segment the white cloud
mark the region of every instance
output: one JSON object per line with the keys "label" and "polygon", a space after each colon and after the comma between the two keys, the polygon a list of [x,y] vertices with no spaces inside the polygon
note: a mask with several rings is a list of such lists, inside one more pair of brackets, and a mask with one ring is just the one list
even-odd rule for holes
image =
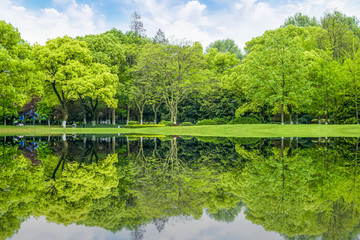
{"label": "white cloud", "polygon": [[240,0],[239,2],[235,3],[235,7],[238,11],[239,10],[243,8],[248,9],[254,6],[257,0]]}
{"label": "white cloud", "polygon": [[[0,17],[18,28],[24,39],[32,42],[44,43],[46,39],[65,35],[76,36],[94,33],[100,33],[117,26],[123,32],[129,30],[130,16],[135,10],[141,15],[147,35],[152,38],[160,27],[168,37],[173,36],[180,39],[184,38],[195,41],[200,41],[205,48],[209,43],[219,39],[232,38],[240,47],[244,47],[246,42],[270,29],[275,29],[284,23],[285,19],[299,12],[318,19],[323,15],[326,10],[331,11],[336,9],[350,16],[357,16],[360,11],[360,2],[352,0],[321,0],[285,1],[281,4],[274,4],[275,1],[259,0],[213,0],[209,1],[203,0],[192,0],[188,1],[180,0],[110,0],[120,9],[119,16],[112,16],[114,22],[110,23],[105,21],[107,12],[99,13],[95,6],[99,6],[97,1],[88,1],[93,3],[81,4],[74,0],[52,0],[51,8],[41,9],[34,11],[13,4],[11,0],[0,0]],[[129,17],[125,20],[119,20],[123,14]],[[107,5],[103,2],[100,9]],[[217,10],[212,6],[216,2]]]}
{"label": "white cloud", "polygon": [[0,3],[0,16],[15,27],[19,29],[23,39],[32,43],[38,42],[44,44],[47,39],[65,35],[73,36],[73,37],[86,34],[95,33],[99,33],[105,30],[105,24],[103,19],[97,16],[89,5],[85,4],[79,4],[74,0],[56,0],[56,3],[63,5],[63,11],[55,8],[47,8],[34,11],[27,9],[22,6],[16,6],[8,0],[2,0]]}

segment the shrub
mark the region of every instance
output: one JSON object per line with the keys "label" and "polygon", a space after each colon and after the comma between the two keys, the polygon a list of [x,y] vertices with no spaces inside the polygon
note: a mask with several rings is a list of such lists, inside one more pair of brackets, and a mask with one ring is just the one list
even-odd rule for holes
{"label": "shrub", "polygon": [[139,125],[139,122],[137,121],[129,121],[127,125]]}
{"label": "shrub", "polygon": [[198,125],[217,125],[216,121],[215,121],[211,119],[204,119],[199,121],[195,124]]}
{"label": "shrub", "polygon": [[[319,124],[319,120],[317,119],[312,119],[311,122],[311,124]],[[320,119],[320,123],[323,124],[325,124],[326,119],[325,121],[325,119]]]}
{"label": "shrub", "polygon": [[180,124],[173,124],[170,126],[180,126]]}
{"label": "shrub", "polygon": [[180,125],[183,126],[192,126],[194,125],[190,122],[184,122]]}
{"label": "shrub", "polygon": [[213,120],[219,125],[225,124],[230,120],[228,120],[224,118],[214,118]]}
{"label": "shrub", "polygon": [[167,121],[163,120],[159,122],[160,125],[171,126],[175,123],[171,121]]}
{"label": "shrub", "polygon": [[[243,117],[239,118],[235,118],[234,120],[234,124],[260,124],[260,121],[258,119],[250,117]],[[233,122],[231,119],[228,123],[228,124],[232,124]]]}
{"label": "shrub", "polygon": [[162,124],[154,125],[142,125],[136,124],[138,125],[127,125],[124,127],[129,128],[145,128],[152,127],[150,128],[157,127],[164,127],[166,126]]}
{"label": "shrub", "polygon": [[302,116],[298,119],[298,123],[301,124],[308,124],[312,122],[310,121],[314,118],[310,115],[304,115]]}

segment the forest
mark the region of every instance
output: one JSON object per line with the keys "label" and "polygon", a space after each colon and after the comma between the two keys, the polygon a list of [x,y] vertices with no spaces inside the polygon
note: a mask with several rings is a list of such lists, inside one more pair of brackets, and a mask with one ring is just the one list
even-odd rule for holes
{"label": "forest", "polygon": [[0,113],[2,125],[10,125],[15,123],[30,124],[60,124],[64,127],[74,123],[92,126],[98,124],[117,125],[121,124],[136,125],[209,125],[235,123],[322,124],[359,124],[359,94],[357,88],[360,83],[360,33],[359,20],[336,11],[326,13],[319,19],[298,13],[286,19],[282,26],[274,30],[269,30],[247,42],[242,51],[232,39],[218,40],[205,47],[198,42],[183,40],[169,40],[160,28],[154,37],[147,36],[141,17],[135,11],[130,22],[130,30],[125,32],[114,28],[101,34],[73,37],[65,36],[47,40],[45,45],[29,43],[21,37],[16,27],[4,21],[0,21]]}

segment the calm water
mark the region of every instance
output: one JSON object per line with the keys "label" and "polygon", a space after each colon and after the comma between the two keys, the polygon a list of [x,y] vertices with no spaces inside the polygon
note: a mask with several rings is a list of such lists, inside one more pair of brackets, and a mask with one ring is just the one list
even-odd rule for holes
{"label": "calm water", "polygon": [[0,137],[0,239],[170,239],[359,239],[360,229],[360,179],[359,138],[212,138],[170,137],[80,136],[64,136],[30,137]]}

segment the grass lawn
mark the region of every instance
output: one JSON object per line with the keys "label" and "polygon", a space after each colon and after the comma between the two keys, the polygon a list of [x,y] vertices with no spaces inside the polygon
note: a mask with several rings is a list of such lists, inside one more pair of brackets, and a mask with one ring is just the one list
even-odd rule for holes
{"label": "grass lawn", "polygon": [[65,129],[58,126],[51,127],[43,126],[31,126],[31,125],[23,127],[9,126],[0,126],[0,135],[4,136],[17,135],[26,135],[71,134],[119,134],[117,133],[144,135],[173,135],[204,136],[235,137],[360,137],[360,125],[320,125],[316,124],[308,125],[290,125],[256,124],[245,124],[241,125],[223,125],[195,126],[173,127],[139,128],[128,129],[126,128],[69,128],[71,127]]}

